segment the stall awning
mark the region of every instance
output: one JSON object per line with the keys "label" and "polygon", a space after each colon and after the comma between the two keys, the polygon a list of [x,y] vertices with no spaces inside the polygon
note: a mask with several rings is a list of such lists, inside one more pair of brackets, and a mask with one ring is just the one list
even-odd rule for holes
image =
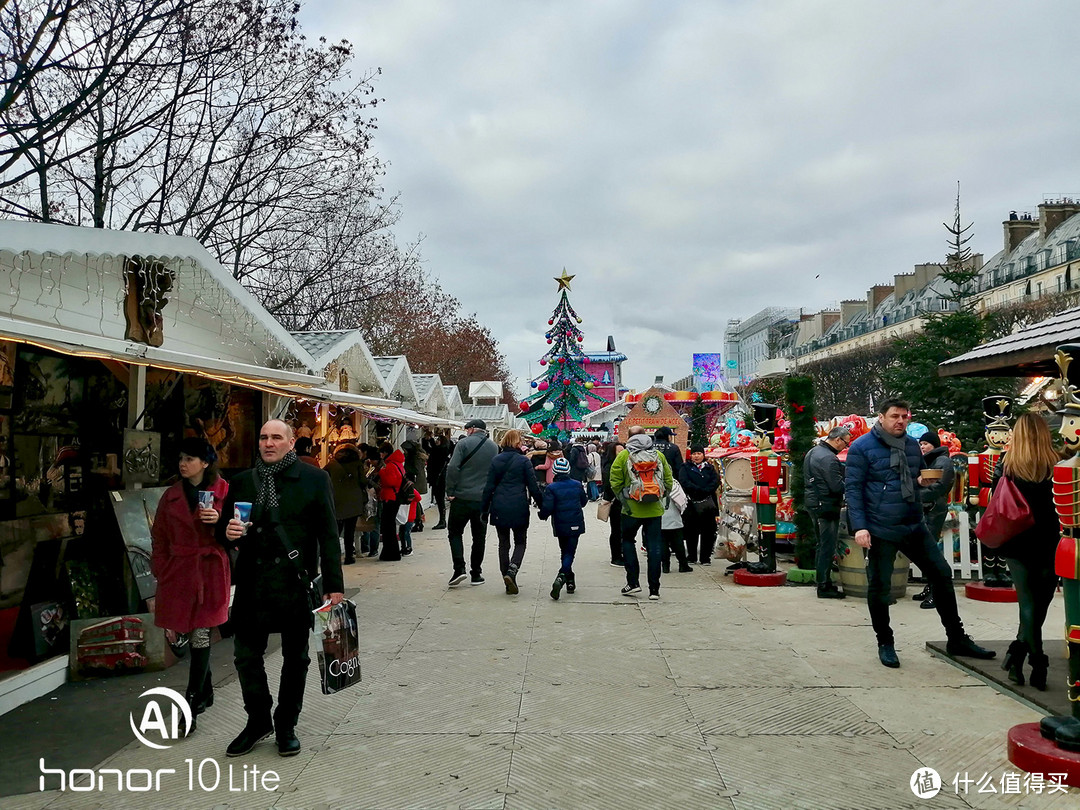
{"label": "stall awning", "polygon": [[68,355],[115,361],[128,364],[147,366],[197,375],[223,382],[280,394],[283,387],[306,389],[324,385],[326,381],[322,376],[182,353],[139,343],[83,333],[60,327],[16,319],[0,314],[0,337],[33,345]]}
{"label": "stall awning", "polygon": [[463,422],[443,418],[429,414],[420,413],[407,408],[397,407],[388,408],[382,407],[363,407],[359,409],[371,416],[404,423],[435,427],[439,426],[464,428]]}
{"label": "stall awning", "polygon": [[297,397],[321,402],[360,409],[365,406],[396,408],[400,403],[394,400],[371,396],[356,394],[318,387],[306,389],[282,388],[281,393],[286,396]]}
{"label": "stall awning", "polygon": [[939,364],[938,369],[939,376],[1007,376],[1011,377],[1058,376],[1059,371],[1054,361],[1056,347],[1063,344],[1080,342],[1080,308],[1074,308],[1026,327],[1010,335],[981,345],[970,351]]}

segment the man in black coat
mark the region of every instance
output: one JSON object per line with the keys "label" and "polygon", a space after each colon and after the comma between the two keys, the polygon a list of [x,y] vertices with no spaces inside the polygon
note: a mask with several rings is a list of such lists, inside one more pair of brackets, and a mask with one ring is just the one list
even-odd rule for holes
{"label": "man in black coat", "polygon": [[425,435],[421,442],[422,448],[428,457],[426,473],[429,486],[431,490],[433,503],[437,506],[439,514],[439,521],[432,529],[439,530],[447,528],[445,494],[447,465],[454,449],[454,445],[446,433],[442,432],[437,436]]}
{"label": "man in black coat", "polygon": [[[336,604],[343,599],[343,581],[333,496],[328,473],[298,460],[291,426],[273,419],[261,427],[257,465],[233,478],[223,509],[225,515],[233,515],[237,502],[252,504],[250,519],[246,524],[235,518],[218,524],[222,542],[238,550],[233,581],[236,587],[231,617],[234,633],[235,663],[248,719],[244,730],[227,748],[228,757],[245,755],[260,741],[275,732],[280,756],[296,756],[301,747],[294,731],[302,706],[309,657],[308,642],[313,620],[308,585],[322,569],[322,598]],[[263,662],[269,633],[281,634],[283,660],[277,706],[271,719],[272,699]]]}
{"label": "man in black coat", "polygon": [[684,460],[683,454],[677,445],[672,442],[675,433],[670,427],[662,426],[653,433],[653,448],[664,455],[668,462],[674,478],[678,479]]}
{"label": "man in black coat", "polygon": [[825,440],[813,446],[804,457],[805,502],[806,508],[814,524],[817,540],[816,566],[817,598],[839,599],[845,596],[831,580],[831,570],[837,550],[839,522],[845,488],[843,467],[837,455],[851,444],[851,434],[848,428],[839,426],[832,429]]}

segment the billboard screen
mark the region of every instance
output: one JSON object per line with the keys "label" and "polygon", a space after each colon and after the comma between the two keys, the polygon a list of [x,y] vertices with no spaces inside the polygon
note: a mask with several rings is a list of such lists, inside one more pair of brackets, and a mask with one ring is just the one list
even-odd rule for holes
{"label": "billboard screen", "polygon": [[704,392],[716,390],[726,390],[726,386],[722,363],[722,356],[718,353],[706,353],[702,354],[694,353],[693,358],[692,373],[694,390],[698,392]]}

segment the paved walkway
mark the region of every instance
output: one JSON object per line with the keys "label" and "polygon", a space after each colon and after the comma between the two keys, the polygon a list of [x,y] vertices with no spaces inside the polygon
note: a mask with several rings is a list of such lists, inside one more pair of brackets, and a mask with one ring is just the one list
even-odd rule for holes
{"label": "paved walkway", "polygon": [[[1078,807],[1078,795],[980,794],[974,781],[960,797],[950,783],[956,774],[976,780],[988,773],[997,787],[1012,768],[1004,757],[1005,732],[1012,724],[1037,720],[1040,715],[925,652],[924,641],[942,636],[935,614],[907,600],[893,608],[901,670],[880,667],[863,601],[823,601],[805,588],[753,589],[731,585],[722,564],[664,577],[660,602],[622,597],[623,572],[607,565],[606,525],[592,521],[579,553],[578,591],[555,602],[547,594],[558,567],[558,548],[546,524],[534,525],[517,597],[504,595],[491,531],[486,585],[446,589],[449,567],[444,531],[415,534],[416,554],[396,564],[364,560],[346,569],[364,623],[363,685],[332,697],[320,695],[313,675],[298,732],[305,749],[297,758],[280,759],[270,740],[239,761],[223,757],[225,746],[244,724],[236,682],[224,686],[192,737],[164,752],[132,743],[93,767],[176,769],[179,775],[163,782],[161,792],[36,793],[0,799],[3,808],[448,808],[524,810],[530,808],[740,808]],[[974,603],[961,597],[961,612],[976,639],[1007,638],[1013,633],[1015,606]],[[212,758],[222,768],[222,782],[215,791],[188,790],[186,759]],[[228,766],[239,788],[245,766],[276,771],[282,782],[277,792],[228,790]],[[936,799],[919,800],[908,787],[913,771],[928,765],[947,783]],[[1047,624],[1050,636],[1063,621],[1059,596]],[[275,653],[268,668],[275,674],[280,660]]]}

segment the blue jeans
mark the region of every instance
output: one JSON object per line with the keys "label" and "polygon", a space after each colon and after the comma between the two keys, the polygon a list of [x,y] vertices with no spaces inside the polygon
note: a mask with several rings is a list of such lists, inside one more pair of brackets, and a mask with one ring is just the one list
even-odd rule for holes
{"label": "blue jeans", "polygon": [[560,574],[567,575],[569,579],[573,577],[573,564],[580,535],[578,534],[571,534],[573,535],[557,536],[561,551],[561,563]]}
{"label": "blue jeans", "polygon": [[594,480],[587,481],[587,491],[589,500],[594,501],[598,500],[600,496],[598,482]]}
{"label": "blue jeans", "polygon": [[662,517],[639,518],[623,513],[621,519],[623,557],[627,576],[627,584],[637,588],[640,584],[640,569],[636,545],[636,536],[639,525],[642,531],[642,538],[647,554],[647,574],[650,594],[659,593],[661,570],[661,562],[664,546],[661,530]]}
{"label": "blue jeans", "polygon": [[403,550],[412,548],[411,531],[412,533],[413,522],[409,522],[399,527],[398,532],[400,545]]}

